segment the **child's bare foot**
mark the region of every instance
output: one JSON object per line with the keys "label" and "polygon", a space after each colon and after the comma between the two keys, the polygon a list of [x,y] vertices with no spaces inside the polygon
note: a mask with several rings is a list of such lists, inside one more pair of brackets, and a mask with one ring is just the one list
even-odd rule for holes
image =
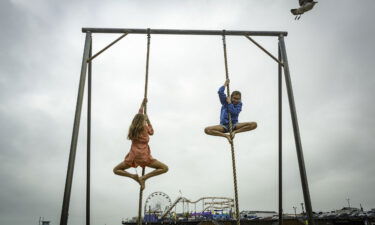
{"label": "child's bare foot", "polygon": [[141,190],[144,190],[145,186],[145,181],[143,176],[139,177],[138,178],[138,182],[140,185]]}
{"label": "child's bare foot", "polygon": [[225,135],[225,136],[230,144],[234,143],[233,142],[232,139],[230,135]]}
{"label": "child's bare foot", "polygon": [[132,174],[131,177],[132,179],[139,183],[139,179],[137,178],[139,178],[137,174]]}

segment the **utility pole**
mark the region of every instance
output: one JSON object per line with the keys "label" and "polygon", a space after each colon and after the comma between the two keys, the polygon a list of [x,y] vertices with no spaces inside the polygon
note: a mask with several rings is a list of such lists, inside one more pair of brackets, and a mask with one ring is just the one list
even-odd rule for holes
{"label": "utility pole", "polygon": [[295,215],[295,219],[296,217],[297,219],[296,212],[297,207],[293,206],[294,211]]}
{"label": "utility pole", "polygon": [[351,199],[347,198],[346,199],[348,203],[348,207],[350,208],[350,200]]}

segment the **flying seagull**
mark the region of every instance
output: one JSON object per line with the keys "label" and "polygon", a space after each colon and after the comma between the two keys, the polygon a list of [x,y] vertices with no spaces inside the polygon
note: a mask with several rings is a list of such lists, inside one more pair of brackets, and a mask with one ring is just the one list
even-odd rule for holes
{"label": "flying seagull", "polygon": [[295,9],[291,9],[291,13],[296,16],[295,19],[295,20],[299,20],[302,14],[312,9],[317,2],[312,0],[299,0],[299,3],[300,7]]}

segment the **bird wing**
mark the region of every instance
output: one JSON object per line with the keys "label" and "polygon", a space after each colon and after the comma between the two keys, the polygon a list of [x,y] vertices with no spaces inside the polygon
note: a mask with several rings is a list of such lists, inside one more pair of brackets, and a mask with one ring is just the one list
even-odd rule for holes
{"label": "bird wing", "polygon": [[302,6],[307,3],[309,2],[313,2],[313,0],[299,0],[299,5]]}
{"label": "bird wing", "polygon": [[294,15],[299,15],[298,10],[296,9],[291,9],[291,13]]}

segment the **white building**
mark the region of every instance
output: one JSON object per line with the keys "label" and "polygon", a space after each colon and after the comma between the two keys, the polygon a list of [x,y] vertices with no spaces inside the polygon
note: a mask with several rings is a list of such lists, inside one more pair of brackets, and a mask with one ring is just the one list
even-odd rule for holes
{"label": "white building", "polygon": [[254,218],[270,218],[276,215],[278,215],[278,213],[274,211],[244,211],[240,212],[240,217],[244,219],[249,218],[247,219]]}

